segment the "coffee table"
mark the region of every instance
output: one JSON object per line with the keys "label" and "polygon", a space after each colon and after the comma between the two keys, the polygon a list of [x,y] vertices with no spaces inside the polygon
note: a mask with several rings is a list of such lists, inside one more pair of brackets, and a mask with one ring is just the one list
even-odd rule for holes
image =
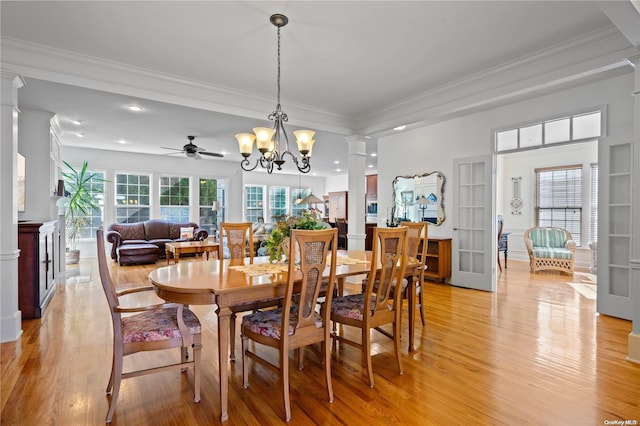
{"label": "coffee table", "polygon": [[206,253],[207,260],[209,260],[209,253],[215,251],[219,258],[219,243],[206,240],[202,241],[190,241],[166,243],[165,246],[167,264],[169,264],[170,256],[170,252],[173,256],[174,262],[178,263],[181,254],[202,253]]}

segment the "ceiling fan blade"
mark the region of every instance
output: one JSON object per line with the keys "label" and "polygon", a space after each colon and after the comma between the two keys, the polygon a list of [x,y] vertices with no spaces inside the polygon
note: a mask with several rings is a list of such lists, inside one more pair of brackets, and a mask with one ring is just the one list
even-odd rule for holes
{"label": "ceiling fan blade", "polygon": [[223,154],[208,152],[203,151],[199,151],[199,154],[204,155],[215,157],[223,158],[224,156]]}
{"label": "ceiling fan blade", "polygon": [[183,154],[183,152],[181,149],[180,151],[172,152],[164,154],[160,154],[163,156],[172,156],[179,155]]}
{"label": "ceiling fan blade", "polygon": [[165,147],[159,147],[162,149],[166,149],[175,151],[179,151],[181,152],[184,150],[182,149],[173,148]]}

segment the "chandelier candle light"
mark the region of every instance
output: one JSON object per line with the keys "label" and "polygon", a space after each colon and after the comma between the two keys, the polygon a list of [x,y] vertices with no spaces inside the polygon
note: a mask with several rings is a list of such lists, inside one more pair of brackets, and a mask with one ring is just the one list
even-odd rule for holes
{"label": "chandelier candle light", "polygon": [[[283,124],[289,120],[286,113],[282,111],[280,103],[280,29],[288,23],[288,18],[281,14],[275,14],[270,17],[270,22],[277,27],[277,103],[276,110],[269,115],[268,119],[274,122],[273,128],[259,127],[254,128],[252,133],[243,133],[235,135],[238,142],[240,152],[244,158],[241,163],[242,170],[252,171],[259,165],[271,175],[275,164],[278,170],[282,170],[282,166],[285,162],[285,155],[291,157],[299,171],[307,174],[311,169],[309,161],[311,154],[312,147],[315,141],[313,137],[315,132],[308,130],[298,130],[293,132],[295,136],[298,149],[301,155],[300,160],[290,151],[288,137]],[[254,140],[261,155],[252,167],[249,158],[252,153]]]}

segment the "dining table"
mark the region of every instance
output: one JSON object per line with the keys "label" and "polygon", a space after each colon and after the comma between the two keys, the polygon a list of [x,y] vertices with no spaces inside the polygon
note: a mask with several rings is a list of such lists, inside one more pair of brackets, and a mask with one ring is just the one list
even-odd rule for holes
{"label": "dining table", "polygon": [[[228,258],[215,262],[183,262],[158,268],[148,275],[157,295],[166,301],[188,305],[200,305],[215,304],[218,321],[218,352],[221,422],[228,421],[229,351],[229,334],[231,307],[239,304],[284,296],[288,279],[288,265],[284,263],[272,264],[267,256],[254,258],[253,264],[247,266],[248,260],[241,264],[232,264]],[[372,252],[360,250],[339,250],[336,268],[336,282],[339,296],[343,294],[345,282],[348,277],[369,273]],[[415,296],[415,282],[410,287],[409,292]],[[413,341],[413,330],[410,330],[411,346]],[[411,317],[414,313],[410,311],[415,302],[409,306]],[[328,267],[324,274],[329,275]],[[406,267],[410,269],[411,261]]]}

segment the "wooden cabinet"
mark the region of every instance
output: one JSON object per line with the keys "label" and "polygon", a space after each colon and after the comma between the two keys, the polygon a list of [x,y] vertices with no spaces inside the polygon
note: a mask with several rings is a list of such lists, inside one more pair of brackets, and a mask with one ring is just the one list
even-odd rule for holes
{"label": "wooden cabinet", "polygon": [[429,238],[427,243],[426,264],[427,268],[424,273],[425,279],[442,282],[451,276],[451,252],[452,248],[451,243],[451,238]]}
{"label": "wooden cabinet", "polygon": [[374,175],[367,175],[366,178],[366,200],[369,201],[376,201],[377,199],[377,181],[378,175],[376,174]]}
{"label": "wooden cabinet", "polygon": [[329,192],[329,222],[335,223],[336,218],[348,218],[348,191],[340,191],[338,192]]}
{"label": "wooden cabinet", "polygon": [[36,222],[26,222],[18,224],[18,247],[20,251],[18,262],[18,295],[19,307],[23,319],[40,318],[55,289],[55,270],[54,246],[56,242],[57,227],[55,221],[42,223]]}

